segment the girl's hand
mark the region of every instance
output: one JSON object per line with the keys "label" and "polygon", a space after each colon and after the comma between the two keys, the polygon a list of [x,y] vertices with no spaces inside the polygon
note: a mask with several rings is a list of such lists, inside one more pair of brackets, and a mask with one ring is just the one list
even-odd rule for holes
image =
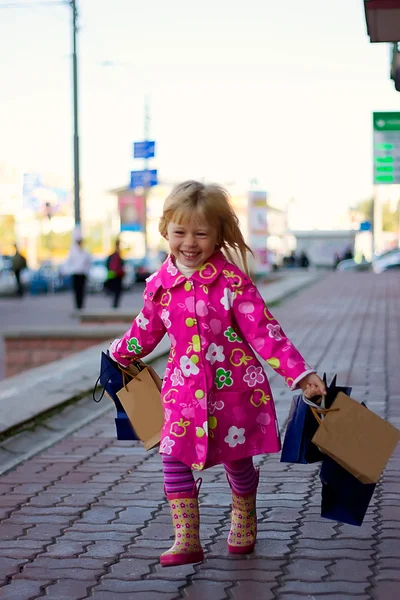
{"label": "girl's hand", "polygon": [[316,373],[313,373],[308,375],[299,381],[298,385],[302,390],[305,397],[309,399],[315,396],[327,395],[326,387],[323,381]]}

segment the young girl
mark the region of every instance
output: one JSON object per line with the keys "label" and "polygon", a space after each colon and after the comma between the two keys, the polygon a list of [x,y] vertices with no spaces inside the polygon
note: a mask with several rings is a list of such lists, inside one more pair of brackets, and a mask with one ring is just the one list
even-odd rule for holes
{"label": "young girl", "polygon": [[259,454],[279,452],[280,448],[279,431],[270,386],[263,368],[255,355],[255,351],[284,378],[291,390],[300,388],[310,397],[327,393],[323,381],[305,362],[266,307],[260,294],[247,273],[246,251],[250,251],[243,238],[227,192],[217,185],[207,185],[194,181],[187,181],[176,186],[166,200],[159,228],[161,235],[169,241],[170,254],[158,272],[148,278],[144,294],[144,307],[122,339],[113,341],[110,348],[111,358],[126,367],[132,359],[143,357],[150,353],[167,332],[172,343],[162,390],[164,417],[160,449],[162,457],[166,496],[169,502],[175,534],[175,544],[160,558],[161,566],[178,565],[202,561],[204,556],[199,537],[199,520],[198,497],[201,479],[195,484],[193,472],[223,463],[232,492],[232,518],[228,541],[228,552],[245,554],[253,550],[256,540],[256,492],[258,484],[258,471],[254,468],[252,457]]}

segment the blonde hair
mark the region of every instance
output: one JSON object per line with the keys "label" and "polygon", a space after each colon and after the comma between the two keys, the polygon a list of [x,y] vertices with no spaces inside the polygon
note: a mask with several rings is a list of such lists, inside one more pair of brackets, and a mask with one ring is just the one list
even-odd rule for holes
{"label": "blonde hair", "polygon": [[168,223],[172,221],[178,224],[185,222],[193,216],[203,218],[209,226],[217,227],[217,243],[230,262],[243,269],[249,276],[249,271],[246,253],[249,252],[254,256],[252,251],[246,243],[240,230],[238,218],[231,204],[229,193],[221,186],[214,184],[205,184],[192,180],[187,180],[175,186],[164,202],[163,214],[160,220],[159,232],[166,239]]}

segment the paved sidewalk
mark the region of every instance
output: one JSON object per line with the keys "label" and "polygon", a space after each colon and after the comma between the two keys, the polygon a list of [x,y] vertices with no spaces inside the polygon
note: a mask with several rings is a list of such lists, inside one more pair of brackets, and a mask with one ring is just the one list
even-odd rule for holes
{"label": "paved sidewalk", "polygon": [[[155,451],[147,453],[136,444],[116,441],[111,411],[0,478],[0,599],[35,600],[42,597],[48,600],[124,600],[136,597],[140,600],[221,600],[232,599],[345,600],[355,598],[379,600],[396,600],[400,595],[400,446],[391,460],[378,486],[363,526],[358,528],[323,519],[319,515],[320,491],[317,465],[287,465],[279,462],[279,455],[263,456],[257,462],[261,467],[260,492],[258,496],[259,534],[255,552],[247,557],[229,557],[226,547],[230,497],[223,470],[218,467],[205,472],[201,492],[202,539],[207,551],[206,560],[200,565],[160,569],[158,555],[170,545],[172,532],[167,505],[163,497],[160,459]],[[395,272],[377,276],[367,273],[333,273],[273,310],[286,332],[311,364],[331,375],[336,372],[340,383],[353,385],[353,396],[399,427],[400,423],[400,279]],[[285,424],[291,397],[282,380],[273,373],[271,377],[281,427]]]}

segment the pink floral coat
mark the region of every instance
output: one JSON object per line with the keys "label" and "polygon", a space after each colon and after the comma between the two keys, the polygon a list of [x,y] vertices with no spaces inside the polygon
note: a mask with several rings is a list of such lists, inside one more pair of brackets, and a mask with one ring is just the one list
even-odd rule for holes
{"label": "pink floral coat", "polygon": [[269,311],[253,282],[240,269],[228,262],[219,250],[197,271],[188,279],[178,271],[170,255],[159,270],[148,279],[144,294],[144,307],[122,339],[113,345],[112,356],[122,364],[129,364],[129,359],[143,357],[150,353],[167,333],[171,342],[171,349],[163,381],[162,398],[165,419],[161,439],[160,452],[170,455],[199,471],[213,465],[259,454],[279,452],[280,448],[279,430],[269,382],[262,366],[256,357],[254,350],[284,378],[289,387],[293,389],[301,378],[312,372]]}

